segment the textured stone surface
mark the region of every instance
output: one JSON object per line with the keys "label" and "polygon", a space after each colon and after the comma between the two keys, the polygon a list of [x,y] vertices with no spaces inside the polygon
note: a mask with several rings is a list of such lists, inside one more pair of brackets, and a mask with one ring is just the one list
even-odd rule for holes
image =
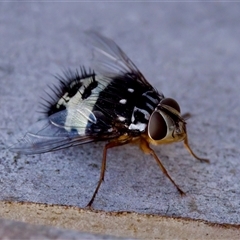
{"label": "textured stone surface", "polygon": [[190,156],[181,143],[154,148],[172,177],[188,195],[182,198],[169,180],[164,176],[152,158],[141,153],[137,147],[131,146],[118,147],[109,151],[105,181],[102,185],[93,205],[95,209],[110,211],[132,211],[207,220],[220,223],[240,223],[240,166],[239,161],[240,151],[238,147],[240,131],[238,123],[240,115],[239,100],[240,68],[239,69],[240,54],[239,41],[240,37],[239,20],[240,5],[235,3],[86,3],[0,3],[0,110],[0,142],[3,149],[0,154],[0,200],[28,201],[44,203],[61,204],[84,207],[90,199],[97,183],[100,171],[102,149],[105,143],[95,143],[47,154],[28,156],[14,154],[3,148],[4,144],[12,141],[19,132],[27,130],[28,126],[41,117],[39,106],[40,99],[48,84],[57,83],[52,74],[61,74],[63,68],[75,69],[89,60],[89,52],[81,41],[83,30],[94,29],[115,40],[156,88],[167,96],[175,98],[180,104],[183,112],[189,112],[193,115],[188,121],[188,128],[190,144],[197,154],[210,159],[210,164],[201,163]]}

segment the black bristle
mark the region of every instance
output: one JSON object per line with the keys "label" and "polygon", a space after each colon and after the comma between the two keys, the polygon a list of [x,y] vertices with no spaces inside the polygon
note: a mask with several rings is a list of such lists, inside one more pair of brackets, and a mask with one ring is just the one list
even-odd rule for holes
{"label": "black bristle", "polygon": [[69,97],[73,97],[82,85],[81,79],[82,80],[86,78],[93,77],[95,76],[94,70],[90,68],[88,72],[87,72],[85,67],[80,65],[80,69],[75,69],[77,70],[73,71],[69,69],[65,70],[62,75],[58,74],[53,76],[58,80],[59,84],[58,85],[54,84],[48,86],[51,92],[45,91],[45,97],[42,97],[43,101],[43,103],[41,103],[41,106],[45,115],[49,116],[59,111],[64,109],[64,105],[57,109],[57,104],[60,98],[67,92],[69,93]]}

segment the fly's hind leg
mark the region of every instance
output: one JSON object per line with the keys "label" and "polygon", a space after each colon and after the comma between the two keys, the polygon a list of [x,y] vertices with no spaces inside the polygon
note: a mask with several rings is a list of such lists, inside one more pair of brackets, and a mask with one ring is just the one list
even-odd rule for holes
{"label": "fly's hind leg", "polygon": [[147,141],[143,138],[141,138],[140,145],[141,150],[145,153],[150,154],[153,156],[159,166],[162,171],[173,184],[177,189],[181,195],[185,195],[185,192],[182,190],[181,189],[174,181],[170,176],[165,168],[158,157],[155,153],[153,149],[151,149]]}

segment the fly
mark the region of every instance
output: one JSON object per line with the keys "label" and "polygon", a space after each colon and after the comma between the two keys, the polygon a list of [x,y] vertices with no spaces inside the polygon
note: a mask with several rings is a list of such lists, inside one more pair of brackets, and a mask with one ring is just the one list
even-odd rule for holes
{"label": "fly", "polygon": [[45,103],[45,118],[35,123],[21,139],[9,149],[12,151],[27,154],[37,154],[44,153],[96,141],[107,141],[103,151],[102,162],[100,176],[97,186],[87,206],[90,208],[94,200],[104,178],[106,166],[107,153],[108,149],[118,146],[133,143],[137,144],[143,152],[152,155],[160,168],[181,194],[185,192],[176,184],[167,171],[154,151],[149,145],[151,144],[156,145],[183,141],[184,145],[190,153],[194,157],[202,162],[209,162],[209,160],[198,157],[189,146],[185,119],[181,114],[179,105],[173,98],[167,98],[152,87],[135,65],[113,40],[107,38],[95,32],[88,32],[94,52],[96,69],[96,73],[92,70],[87,71],[83,66],[79,71],[74,72],[70,71],[66,72],[63,77],[57,76],[60,82],[60,87],[56,89],[52,88],[53,94],[49,94],[49,99]]}

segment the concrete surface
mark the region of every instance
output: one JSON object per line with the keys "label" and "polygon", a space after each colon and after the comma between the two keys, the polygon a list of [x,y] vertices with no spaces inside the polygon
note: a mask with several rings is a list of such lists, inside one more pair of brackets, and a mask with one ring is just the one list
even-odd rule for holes
{"label": "concrete surface", "polygon": [[196,153],[211,160],[210,164],[201,163],[190,156],[181,143],[172,145],[155,147],[157,153],[172,177],[188,195],[182,198],[174,187],[158,168],[154,159],[141,153],[137,147],[131,146],[118,147],[109,151],[105,181],[102,185],[93,205],[94,209],[108,211],[124,211],[204,220],[215,223],[240,224],[240,186],[239,141],[240,129],[238,124],[239,120],[240,50],[239,46],[240,32],[240,3],[232,3],[92,3],[42,3],[13,2],[0,4],[0,123],[0,143],[2,149],[0,155],[0,200],[14,202],[19,201],[76,206],[83,208],[91,198],[99,177],[102,150],[104,143],[95,143],[47,154],[28,156],[14,154],[3,148],[10,143],[19,132],[23,132],[41,116],[39,106],[40,99],[49,84],[57,83],[52,74],[61,74],[62,70],[68,68],[74,69],[87,62],[89,52],[81,41],[83,30],[94,29],[115,40],[156,88],[167,96],[174,98],[180,103],[183,112],[189,112],[193,115],[188,121],[188,129],[190,144]]}

